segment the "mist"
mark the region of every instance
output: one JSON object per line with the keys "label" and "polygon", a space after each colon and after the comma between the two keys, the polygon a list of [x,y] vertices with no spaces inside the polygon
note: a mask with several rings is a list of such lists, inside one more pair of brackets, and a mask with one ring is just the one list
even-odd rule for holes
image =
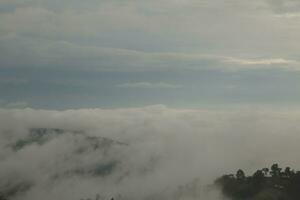
{"label": "mist", "polygon": [[[251,174],[258,168],[269,166],[275,162],[295,168],[300,168],[300,159],[298,155],[300,136],[300,110],[282,109],[258,109],[237,107],[232,109],[215,110],[211,109],[179,109],[171,108],[161,105],[156,105],[138,108],[110,109],[86,109],[57,111],[29,109],[0,109],[0,187],[3,192],[13,190],[10,199],[17,200],[50,200],[57,199],[72,200],[104,198],[129,199],[186,199],[217,200],[223,198],[218,189],[211,186],[216,178],[226,173],[233,173],[240,168],[245,169],[246,173]],[[47,135],[37,139],[32,138],[32,130],[46,130]]]}

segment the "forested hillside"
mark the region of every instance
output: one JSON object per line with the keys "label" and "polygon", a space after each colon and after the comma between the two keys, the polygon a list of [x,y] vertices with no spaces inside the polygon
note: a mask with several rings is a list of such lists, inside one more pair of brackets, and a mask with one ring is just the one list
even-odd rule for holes
{"label": "forested hillside", "polygon": [[277,165],[279,164],[273,164],[269,170],[269,168],[265,168],[258,170],[251,176],[246,176],[243,170],[239,169],[236,174],[232,174],[224,175],[216,180],[214,183],[220,187],[224,195],[234,200],[298,200],[300,196],[300,171],[296,171],[291,169],[290,167],[286,167],[284,170]]}

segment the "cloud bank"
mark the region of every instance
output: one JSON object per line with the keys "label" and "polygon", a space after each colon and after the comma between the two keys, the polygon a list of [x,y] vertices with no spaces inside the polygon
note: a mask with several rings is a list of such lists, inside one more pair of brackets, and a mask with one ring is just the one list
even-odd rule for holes
{"label": "cloud bank", "polygon": [[2,191],[15,191],[10,199],[19,200],[60,199],[73,200],[84,198],[92,198],[99,194],[102,198],[107,199],[113,196],[118,199],[178,199],[182,198],[197,199],[218,199],[219,195],[218,191],[209,189],[208,185],[212,183],[215,178],[225,173],[229,173],[241,167],[251,174],[255,169],[267,166],[276,162],[296,168],[300,168],[299,150],[300,110],[273,110],[261,109],[256,111],[252,109],[243,108],[228,110],[174,109],[158,105],[139,108],[113,109],[114,110],[92,109],[58,111],[25,109],[0,109],[0,163],[0,187]]}

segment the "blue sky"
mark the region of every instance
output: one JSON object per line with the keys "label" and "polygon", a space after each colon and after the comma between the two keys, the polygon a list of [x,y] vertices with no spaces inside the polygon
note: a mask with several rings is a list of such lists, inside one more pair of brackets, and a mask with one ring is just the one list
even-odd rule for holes
{"label": "blue sky", "polygon": [[150,1],[120,0],[53,1],[46,0],[1,0],[0,8],[0,107],[27,107],[56,109],[102,107],[125,107],[161,104],[178,107],[187,107],[215,105],[257,104],[282,105],[298,105],[300,98],[300,61],[299,57],[300,47],[300,3],[295,0],[256,0],[252,1],[224,0],[157,0]]}

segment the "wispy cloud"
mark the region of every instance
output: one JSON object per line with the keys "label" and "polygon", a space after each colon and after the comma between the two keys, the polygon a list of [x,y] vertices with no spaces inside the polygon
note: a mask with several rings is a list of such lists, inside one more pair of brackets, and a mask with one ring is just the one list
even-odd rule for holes
{"label": "wispy cloud", "polygon": [[245,59],[235,58],[229,57],[224,60],[224,62],[227,62],[242,65],[268,65],[285,64],[295,64],[298,62],[294,60],[289,60],[281,58],[273,58],[255,59]]}
{"label": "wispy cloud", "polygon": [[[70,42],[61,41],[51,42],[50,47],[46,44],[42,43],[37,44],[29,42],[25,44],[15,43],[15,48],[11,51],[6,52],[6,54],[0,55],[0,58],[6,66],[19,67],[20,61],[12,58],[24,54],[22,49],[27,48],[31,53],[25,56],[26,58],[21,64],[28,66],[33,66],[47,68],[56,68],[79,69],[97,71],[141,71],[164,70],[168,69],[177,70],[199,70],[203,69],[216,70],[238,70],[249,69],[282,68],[294,71],[299,69],[293,65],[299,64],[298,61],[287,59],[283,56],[279,57],[269,57],[251,59],[245,58],[240,58],[234,55],[210,54],[201,53],[171,52],[148,52],[140,50],[133,50],[121,48],[109,48],[90,45],[81,45]],[[17,36],[7,40],[18,40]],[[5,82],[10,81],[16,80],[5,80]],[[37,52],[36,48],[40,49]]]}
{"label": "wispy cloud", "polygon": [[[220,58],[207,57],[202,55],[208,54],[225,55],[235,57],[234,53],[230,54],[227,49],[247,55],[257,56],[266,50],[273,59],[246,60],[242,59],[227,59],[229,64],[242,65],[241,69],[247,65],[257,65],[290,64],[291,62],[284,59],[295,52],[299,52],[299,47],[293,43],[299,38],[296,34],[291,37],[274,37],[278,35],[283,35],[293,28],[294,34],[298,32],[298,26],[270,17],[270,10],[275,14],[293,17],[299,13],[299,3],[291,0],[279,1],[260,0],[260,1],[225,3],[219,0],[201,2],[192,0],[184,1],[156,1],[146,2],[124,1],[121,5],[115,1],[100,1],[76,2],[71,6],[64,0],[58,4],[49,2],[26,0],[21,2],[14,0],[10,1],[6,0],[0,3],[1,28],[0,33],[0,52],[1,68],[13,66],[27,68],[31,67],[68,68],[80,68],[86,70],[118,70],[173,69],[227,69],[232,67],[220,62]],[[210,11],[218,9],[221,11],[222,19],[212,15]],[[270,25],[268,30],[264,29],[266,23]],[[137,30],[129,33],[128,30]],[[238,30],[236,24],[241,26]],[[268,9],[267,15],[264,10]],[[183,12],[178,12],[179,8]],[[280,58],[275,57],[280,54]]]}
{"label": "wispy cloud", "polygon": [[152,89],[175,89],[182,88],[182,85],[177,84],[173,84],[162,82],[158,82],[154,83],[150,82],[134,82],[130,83],[125,83],[117,85],[117,87],[124,88],[135,88]]}
{"label": "wispy cloud", "polygon": [[282,18],[292,19],[293,18],[299,18],[300,16],[300,12],[296,13],[288,13],[274,14],[275,17]]}

